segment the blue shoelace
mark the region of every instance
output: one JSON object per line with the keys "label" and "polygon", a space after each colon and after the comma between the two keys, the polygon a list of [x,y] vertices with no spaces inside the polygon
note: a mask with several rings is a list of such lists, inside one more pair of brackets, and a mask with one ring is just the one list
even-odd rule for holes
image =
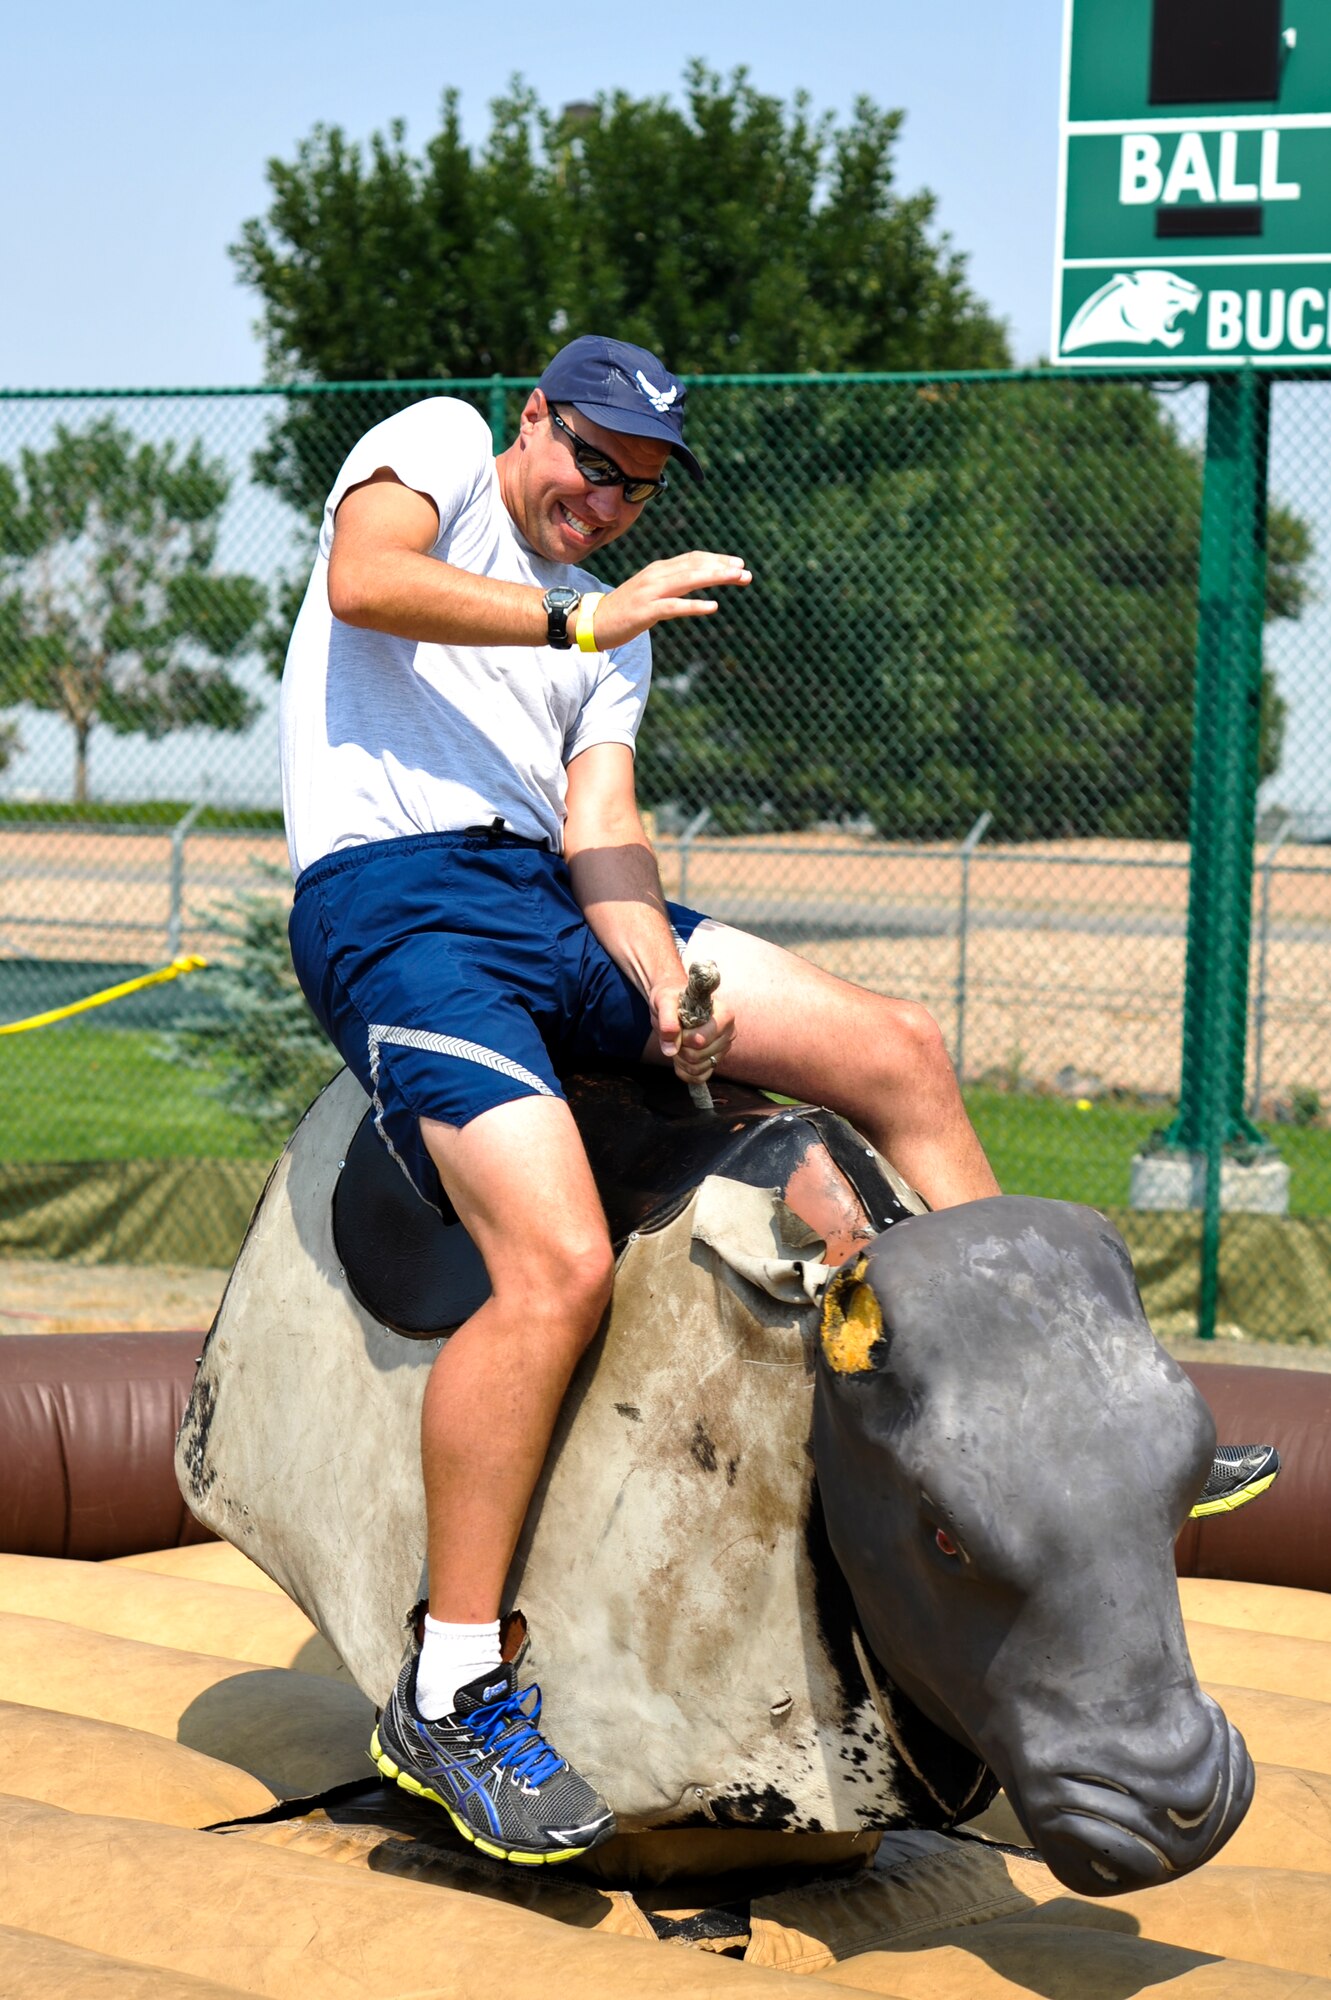
{"label": "blue shoelace", "polygon": [[501,1767],[512,1769],[527,1784],[537,1786],[564,1767],[564,1761],[546,1742],[535,1727],[541,1712],[540,1687],[533,1685],[522,1691],[515,1690],[500,1701],[477,1707],[466,1719],[466,1727],[481,1736],[483,1750],[488,1753],[507,1736],[496,1760]]}

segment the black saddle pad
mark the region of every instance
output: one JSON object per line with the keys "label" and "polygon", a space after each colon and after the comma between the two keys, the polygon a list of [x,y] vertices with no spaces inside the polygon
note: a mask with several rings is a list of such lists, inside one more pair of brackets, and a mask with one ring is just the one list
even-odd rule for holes
{"label": "black saddle pad", "polygon": [[[782,1191],[813,1145],[824,1144],[880,1228],[907,1215],[862,1139],[837,1114],[812,1106],[787,1107],[746,1086],[717,1080],[712,1084],[713,1113],[696,1110],[684,1085],[669,1071],[636,1065],[579,1072],[561,1079],[589,1157],[616,1249],[634,1232],[659,1229],[679,1213],[709,1173]],[[490,1293],[488,1278],[477,1249],[446,1200],[443,1212],[421,1200],[376,1133],[368,1111],[348,1149],[333,1197],[333,1236],[352,1296],[384,1325],[407,1336],[428,1337],[449,1330],[471,1315]]]}

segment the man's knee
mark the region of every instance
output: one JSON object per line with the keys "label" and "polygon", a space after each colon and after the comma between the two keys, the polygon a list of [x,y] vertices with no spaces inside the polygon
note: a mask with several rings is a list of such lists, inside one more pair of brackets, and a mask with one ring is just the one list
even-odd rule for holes
{"label": "man's knee", "polygon": [[908,1079],[922,1080],[932,1077],[952,1077],[952,1066],[940,1026],[928,1009],[918,1002],[890,1000],[883,1003],[888,1011],[889,1033],[879,1045],[890,1068]]}
{"label": "man's knee", "polygon": [[536,1240],[517,1230],[512,1255],[495,1275],[494,1293],[501,1299],[509,1293],[517,1322],[537,1336],[552,1337],[581,1349],[594,1336],[610,1300],[614,1274],[614,1254],[607,1234],[582,1233],[574,1239],[564,1234]]}
{"label": "man's knee", "polygon": [[594,1333],[610,1301],[613,1284],[615,1261],[608,1235],[603,1234],[566,1253],[564,1273],[568,1288],[567,1294],[584,1325],[587,1340]]}

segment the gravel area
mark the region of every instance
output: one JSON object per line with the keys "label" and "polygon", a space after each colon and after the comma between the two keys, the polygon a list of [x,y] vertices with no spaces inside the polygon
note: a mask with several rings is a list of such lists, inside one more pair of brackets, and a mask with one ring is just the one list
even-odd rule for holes
{"label": "gravel area", "polygon": [[229,1273],[223,1270],[178,1266],[88,1265],[38,1260],[0,1260],[0,1335],[119,1331],[207,1331],[216,1311]]}

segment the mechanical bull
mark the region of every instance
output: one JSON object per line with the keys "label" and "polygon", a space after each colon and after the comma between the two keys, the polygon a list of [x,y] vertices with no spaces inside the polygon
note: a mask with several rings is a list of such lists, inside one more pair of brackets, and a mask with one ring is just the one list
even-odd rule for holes
{"label": "mechanical bull", "polygon": [[[718,1083],[714,1115],[700,1114],[669,1075],[628,1070],[567,1081],[620,1255],[613,1304],[571,1387],[508,1583],[529,1624],[524,1677],[538,1679],[562,1748],[613,1803],[625,1831],[763,1829],[787,1835],[791,1859],[869,1851],[885,1828],[955,1826],[983,1810],[1000,1781],[1059,1880],[1092,1896],[1141,1887],[1197,1866],[1236,1829],[1252,1791],[1244,1744],[1197,1686],[1182,1630],[1171,1545],[1209,1466],[1214,1432],[1203,1402],[1148,1332],[1122,1239],[1100,1215],[1061,1203],[1005,1197],[932,1216],[839,1117]],[[312,1106],[268,1183],[209,1337],[177,1445],[179,1481],[193,1511],[262,1566],[315,1621],[375,1703],[386,1700],[423,1582],[425,1527],[418,1452],[420,1400],[438,1342],[484,1298],[489,1281],[458,1222],[421,1203],[376,1138],[358,1085],[344,1072]]]}

